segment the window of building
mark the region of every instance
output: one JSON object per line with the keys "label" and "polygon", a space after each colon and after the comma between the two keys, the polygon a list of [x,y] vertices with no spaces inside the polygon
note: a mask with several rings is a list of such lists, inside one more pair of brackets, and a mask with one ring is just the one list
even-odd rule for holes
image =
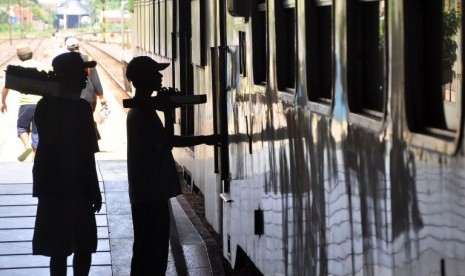
{"label": "window of building", "polygon": [[306,34],[307,56],[307,84],[308,96],[310,101],[325,103],[330,103],[332,98],[333,81],[333,39],[332,41],[333,4],[333,0],[315,0],[310,2],[306,9]]}
{"label": "window of building", "polygon": [[278,90],[285,92],[293,92],[295,88],[295,78],[296,56],[296,40],[295,31],[296,27],[295,22],[295,0],[284,0],[279,4],[277,4],[276,11],[276,56],[277,66],[276,70],[277,74]]}
{"label": "window of building", "polygon": [[255,85],[265,85],[267,80],[266,74],[267,60],[267,45],[266,38],[267,34],[266,23],[266,0],[258,0],[253,2],[252,19],[252,46],[253,54],[252,52],[253,64],[253,76]]}
{"label": "window of building", "polygon": [[461,104],[462,92],[462,22],[461,1],[457,0],[427,1],[414,0],[404,2],[405,14],[410,14],[405,20],[405,95],[408,127],[411,131],[428,134],[444,138],[453,138],[460,128],[462,108]]}
{"label": "window of building", "polygon": [[348,25],[348,78],[349,108],[351,112],[365,115],[377,119],[382,119],[385,110],[386,94],[386,54],[387,56],[386,45],[385,1],[361,0],[353,0],[348,3],[347,21]]}

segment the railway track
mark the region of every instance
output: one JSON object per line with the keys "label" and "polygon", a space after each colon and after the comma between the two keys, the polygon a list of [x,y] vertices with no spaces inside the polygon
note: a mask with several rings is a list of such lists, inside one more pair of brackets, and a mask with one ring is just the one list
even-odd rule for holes
{"label": "railway track", "polygon": [[[80,41],[80,49],[84,52],[88,54],[94,60],[98,62],[98,63],[117,85],[125,92],[124,78],[123,73],[123,63],[114,56],[103,50],[93,43],[84,41]],[[129,93],[127,97],[130,97]]]}
{"label": "railway track", "polygon": [[[44,38],[40,38],[38,39],[32,39],[14,40],[12,44],[6,43],[4,43],[8,41],[2,41],[2,43],[0,43],[0,50],[2,54],[0,58],[0,68],[3,68],[12,63],[15,58],[17,57],[16,50],[16,46],[20,43],[26,43],[30,44],[31,49],[34,53],[40,53],[43,51],[38,51],[41,47],[45,39]],[[34,58],[39,60],[42,58],[39,54],[38,56],[34,56]]]}
{"label": "railway track", "polygon": [[123,64],[121,60],[102,49],[97,45],[93,43],[80,40],[80,51],[88,55],[97,62],[99,67],[102,68],[114,85],[113,89],[111,89],[121,108],[126,112],[128,111],[123,107],[122,100],[132,98],[131,94],[126,91],[125,86],[125,79],[123,73]]}

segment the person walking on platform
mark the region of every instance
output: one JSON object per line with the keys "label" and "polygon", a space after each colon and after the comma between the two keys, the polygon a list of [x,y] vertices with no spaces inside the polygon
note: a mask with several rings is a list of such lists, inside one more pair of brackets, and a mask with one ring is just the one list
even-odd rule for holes
{"label": "person walking on platform", "polygon": [[[88,68],[87,71],[88,76],[88,80],[85,88],[82,90],[81,97],[89,102],[91,106],[93,112],[95,111],[97,103],[97,98],[98,98],[102,107],[106,107],[107,103],[103,92],[103,88],[101,84],[99,76],[96,68]],[[79,52],[79,42],[77,38],[73,37],[69,37],[64,41],[68,51],[73,52],[78,52],[81,56],[84,61],[88,61],[90,60],[89,56],[83,54]],[[97,135],[97,139],[100,140],[100,135],[98,131],[97,125],[95,123],[95,128]]]}
{"label": "person walking on platform", "polygon": [[94,153],[98,151],[96,135],[93,124],[93,119],[90,105],[79,96],[86,83],[87,76],[86,68],[96,66],[95,62],[84,62],[78,53],[64,53],[54,58],[52,64],[57,80],[62,86],[63,92],[73,99],[44,96],[37,104],[35,115],[38,132],[41,138],[38,146],[33,169],[33,196],[38,198],[38,205],[32,245],[34,255],[50,256],[50,274],[61,276],[67,274],[67,257],[74,253],[73,262],[74,276],[88,275],[90,270],[92,253],[96,252],[97,244],[97,230],[95,213],[101,210],[102,200],[97,176]]}
{"label": "person walking on platform", "polygon": [[[34,120],[34,114],[37,103],[41,98],[41,96],[21,93],[19,107],[17,123],[17,133],[24,147],[24,151],[19,155],[18,160],[22,162],[32,153],[32,159],[34,159],[39,137],[38,136],[36,126]],[[40,71],[42,70],[46,71],[49,67],[33,59],[33,54],[29,45],[25,43],[21,43],[17,45],[17,56],[21,61],[20,66],[28,68],[36,68]],[[0,108],[1,112],[6,113],[8,108],[6,101],[9,92],[9,88],[4,87],[2,91],[1,107]]]}
{"label": "person walking on platform", "polygon": [[157,62],[146,56],[140,56],[133,59],[128,63],[126,75],[136,88],[134,99],[144,100],[149,99],[154,91],[158,91],[157,96],[162,104],[160,109],[164,114],[164,127],[154,107],[136,107],[129,110],[127,118],[127,157],[129,192],[131,207],[134,233],[133,254],[131,264],[131,276],[154,275],[165,275],[168,260],[170,224],[169,198],[182,194],[179,177],[171,150],[175,147],[195,146],[200,144],[215,145],[219,139],[216,135],[183,137],[174,135],[174,123],[173,114],[174,106],[167,94],[161,92],[162,75],[159,71],[167,68],[169,64]]}

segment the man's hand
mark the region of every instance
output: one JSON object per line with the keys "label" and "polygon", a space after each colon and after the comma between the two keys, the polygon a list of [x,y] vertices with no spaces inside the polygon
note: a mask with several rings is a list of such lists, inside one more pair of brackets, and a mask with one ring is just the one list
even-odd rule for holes
{"label": "man's hand", "polygon": [[2,103],[0,109],[2,113],[5,113],[7,111],[7,107],[6,103]]}
{"label": "man's hand", "polygon": [[215,146],[219,146],[220,144],[220,135],[218,134],[213,134],[211,135],[206,135],[205,138],[205,144]]}

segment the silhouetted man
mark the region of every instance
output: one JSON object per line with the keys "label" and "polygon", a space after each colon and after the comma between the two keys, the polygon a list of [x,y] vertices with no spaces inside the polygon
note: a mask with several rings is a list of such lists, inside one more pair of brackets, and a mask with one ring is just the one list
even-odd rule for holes
{"label": "silhouetted man", "polygon": [[85,86],[87,77],[86,68],[95,66],[96,62],[84,62],[78,53],[65,53],[56,57],[52,63],[53,68],[62,90],[75,99],[59,98],[45,96],[38,102],[35,113],[35,118],[39,134],[41,138],[38,146],[33,169],[33,196],[38,198],[38,205],[33,240],[33,254],[50,256],[50,269],[51,275],[66,275],[67,269],[67,256],[74,253],[73,264],[74,275],[88,275],[91,264],[91,254],[97,250],[97,227],[94,213],[100,210],[102,202],[97,175],[94,155],[98,148],[91,107],[86,101],[80,98],[80,93]]}
{"label": "silhouetted man", "polygon": [[[213,145],[218,141],[217,135],[183,137],[174,135],[173,105],[168,94],[158,92],[157,96],[160,100],[160,109],[164,114],[164,127],[155,109],[148,106],[130,109],[127,118],[127,140],[128,146],[127,155],[129,192],[133,222],[134,234],[133,254],[131,266],[131,276],[154,275],[164,275],[167,268],[169,245],[170,219],[169,208],[169,198],[182,194],[179,177],[171,150],[175,147],[182,147],[202,144]],[[162,74],[158,72],[168,67],[168,63],[158,63],[149,57],[141,56],[131,60],[127,67],[126,76],[133,84],[136,89],[134,99],[149,99],[154,91],[160,91],[162,86]]]}

